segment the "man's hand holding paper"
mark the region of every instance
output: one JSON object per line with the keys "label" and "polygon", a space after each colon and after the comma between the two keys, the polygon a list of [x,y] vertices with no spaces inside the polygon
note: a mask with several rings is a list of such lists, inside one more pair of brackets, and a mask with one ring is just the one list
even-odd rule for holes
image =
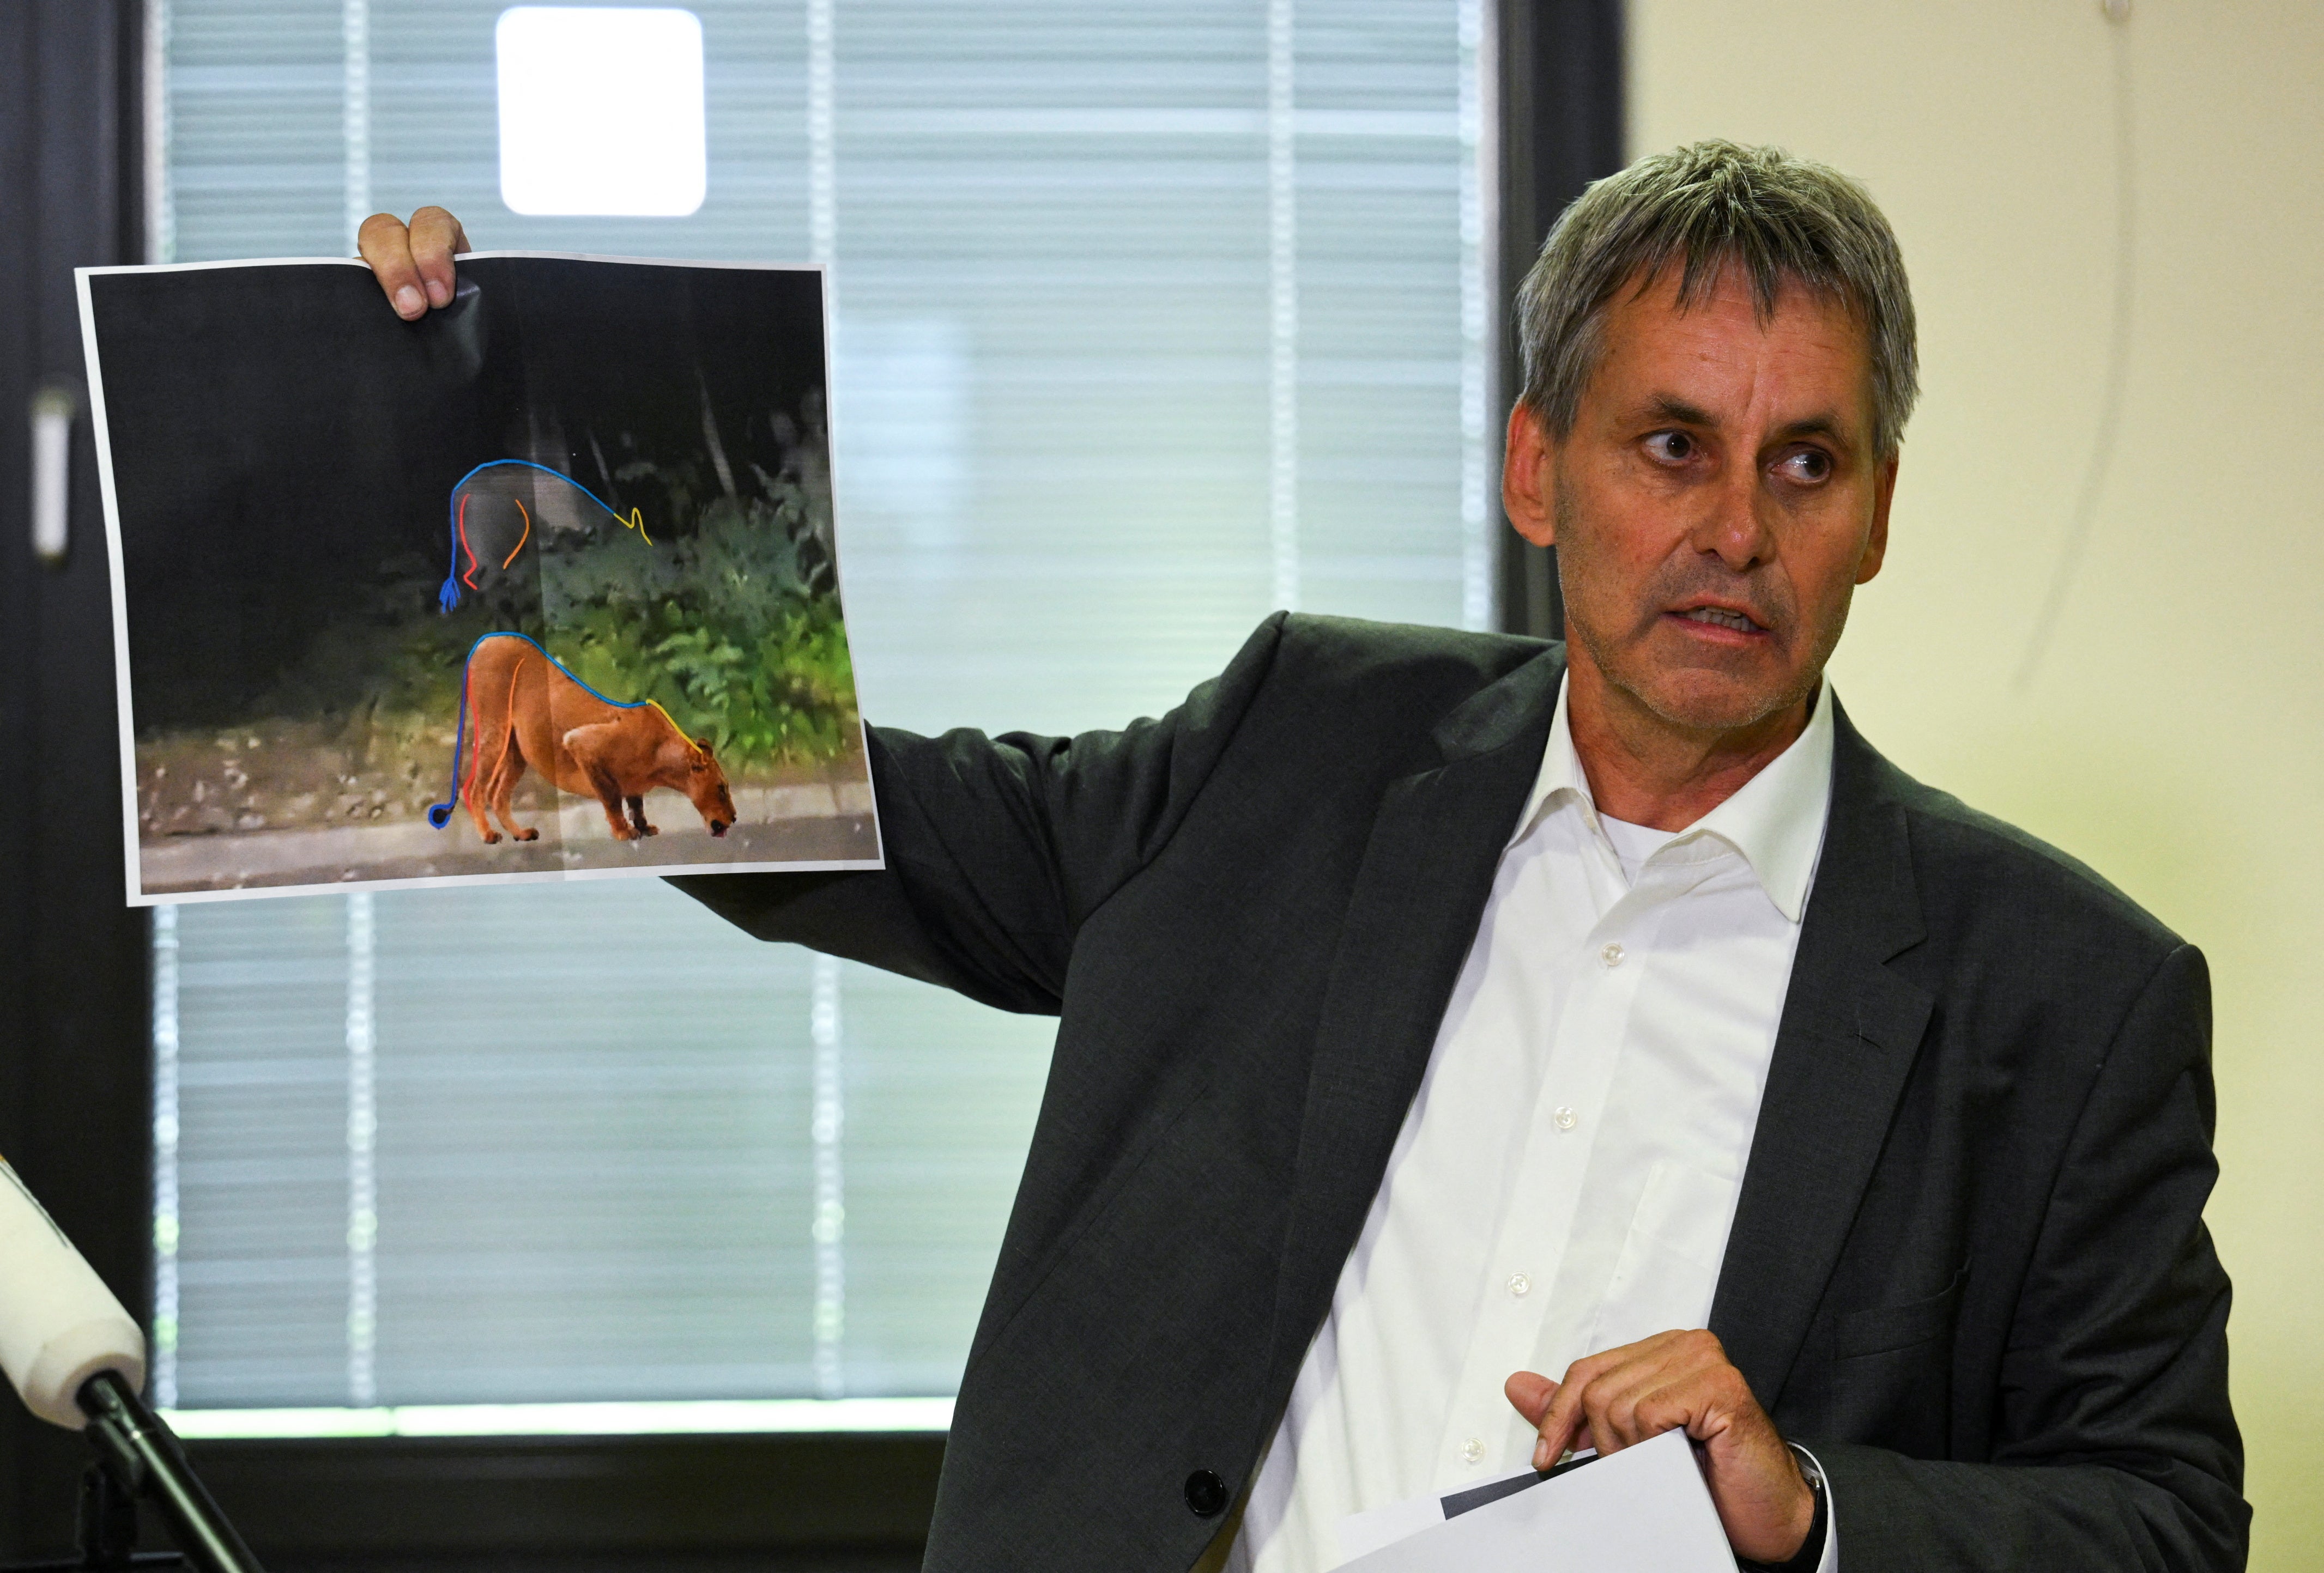
{"label": "man's hand holding paper", "polygon": [[1608,1456],[1673,1430],[1683,1429],[1699,1448],[1705,1480],[1729,1541],[1738,1556],[1763,1563],[1783,1563],[1799,1554],[1813,1526],[1815,1498],[1798,1461],[1714,1335],[1705,1330],[1673,1330],[1575,1361],[1559,1383],[1528,1371],[1514,1374],[1505,1387],[1510,1402],[1539,1432],[1533,1467],[1546,1470],[1569,1450],[1586,1446]]}
{"label": "man's hand holding paper", "polygon": [[375,214],[364,220],[358,232],[358,248],[399,316],[410,321],[451,303],[455,289],[455,257],[472,249],[458,218],[441,207],[424,207],[414,212],[408,225],[390,213]]}

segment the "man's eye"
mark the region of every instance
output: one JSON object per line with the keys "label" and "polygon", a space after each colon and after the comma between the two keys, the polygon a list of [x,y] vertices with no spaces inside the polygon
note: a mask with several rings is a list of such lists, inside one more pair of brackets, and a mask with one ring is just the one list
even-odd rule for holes
{"label": "man's eye", "polygon": [[1653,434],[1646,441],[1650,456],[1665,463],[1679,463],[1692,457],[1697,450],[1693,440],[1684,432],[1668,431]]}
{"label": "man's eye", "polygon": [[1812,448],[1798,450],[1785,456],[1778,465],[1787,478],[1797,482],[1816,483],[1827,479],[1832,471],[1832,462],[1829,454]]}

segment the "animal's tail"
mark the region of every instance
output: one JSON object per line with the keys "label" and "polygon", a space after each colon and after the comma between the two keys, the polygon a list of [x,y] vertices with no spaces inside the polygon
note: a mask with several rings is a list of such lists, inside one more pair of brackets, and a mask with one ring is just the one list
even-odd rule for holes
{"label": "animal's tail", "polygon": [[[489,634],[475,642],[464,660],[460,699],[456,731],[456,741],[447,800],[429,806],[426,816],[431,827],[442,831],[450,823],[459,798],[460,768],[465,741],[466,724],[468,714],[469,668],[476,648]],[[447,612],[456,602],[456,594],[448,580],[444,593],[447,599],[444,608]]]}

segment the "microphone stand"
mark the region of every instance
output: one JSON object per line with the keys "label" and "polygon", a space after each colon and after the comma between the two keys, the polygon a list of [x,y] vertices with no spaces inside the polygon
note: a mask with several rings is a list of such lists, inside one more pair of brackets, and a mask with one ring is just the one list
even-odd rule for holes
{"label": "microphone stand", "polygon": [[[78,1559],[23,1565],[13,1573],[104,1569],[157,1573],[190,1567],[198,1573],[263,1573],[263,1569],[194,1473],[179,1440],[119,1375],[107,1369],[89,1377],[76,1396],[88,1422],[84,1431],[98,1455],[84,1477],[78,1516]],[[150,1498],[160,1510],[180,1551],[136,1553],[136,1498]]]}

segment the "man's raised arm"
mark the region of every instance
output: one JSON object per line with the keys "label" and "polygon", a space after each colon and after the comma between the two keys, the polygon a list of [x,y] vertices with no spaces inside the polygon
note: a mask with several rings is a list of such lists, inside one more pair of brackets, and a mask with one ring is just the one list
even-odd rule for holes
{"label": "man's raised arm", "polygon": [[1158,854],[1180,825],[1264,684],[1283,631],[1280,613],[1260,625],[1221,676],[1202,684],[1167,716],[1068,739],[956,731],[934,738],[872,727],[868,741],[886,869],[877,872],[701,875],[673,878],[670,882],[757,937],[794,943],[942,985],[997,1007],[1028,1013],[1056,1013],[1074,938],[1086,916]]}

